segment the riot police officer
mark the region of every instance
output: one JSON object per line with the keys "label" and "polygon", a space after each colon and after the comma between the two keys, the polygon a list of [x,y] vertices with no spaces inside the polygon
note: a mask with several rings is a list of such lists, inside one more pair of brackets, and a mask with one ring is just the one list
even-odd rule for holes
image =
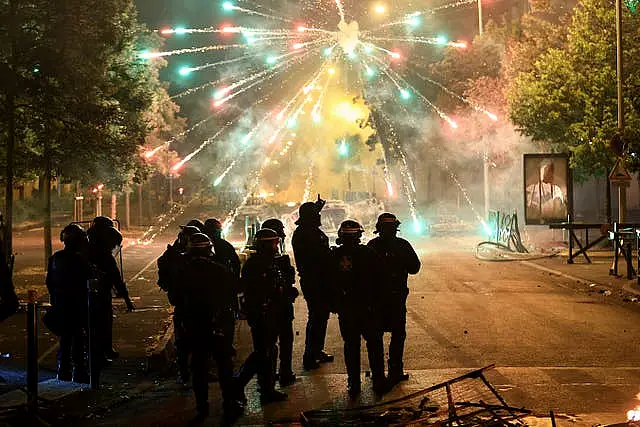
{"label": "riot police officer", "polygon": [[58,379],[62,381],[73,381],[79,383],[88,383],[89,379],[85,357],[86,351],[86,337],[88,317],[87,304],[87,285],[91,272],[89,264],[82,252],[86,250],[88,243],[87,235],[82,227],[76,224],[69,224],[61,232],[60,239],[64,244],[64,249],[56,252],[49,258],[46,280],[53,312],[59,329],[59,348],[57,356],[58,370]]}
{"label": "riot police officer", "polygon": [[167,245],[167,248],[157,262],[158,270],[158,286],[167,293],[170,304],[174,306],[173,320],[174,324],[174,347],[176,355],[176,361],[178,373],[178,383],[187,384],[190,377],[188,363],[189,352],[183,322],[183,306],[180,302],[179,298],[182,279],[181,275],[184,265],[186,259],[185,255],[187,251],[190,237],[195,234],[200,232],[199,229],[193,226],[183,226],[180,231],[176,240],[172,245]]}
{"label": "riot police officer", "polygon": [[[235,279],[235,284],[239,283],[240,275],[240,270],[241,266],[239,257],[234,247],[222,237],[222,223],[218,220],[214,218],[210,218],[205,221],[203,231],[211,240],[213,245],[216,261],[226,266],[232,273]],[[225,335],[233,347],[235,331],[235,318],[238,311],[237,300],[238,289],[235,290],[236,298],[236,304],[233,312],[226,320],[225,331]]]}
{"label": "riot police officer", "polygon": [[223,319],[229,311],[233,309],[235,295],[232,276],[226,268],[215,261],[211,241],[204,233],[194,233],[189,240],[189,248],[181,275],[182,283],[178,291],[180,303],[183,309],[183,321],[191,354],[192,381],[198,417],[203,418],[209,414],[208,393],[208,381],[209,363],[211,356],[216,360],[219,380],[222,392],[224,414],[227,419],[234,419],[242,412],[243,404],[236,398],[237,394],[233,386],[233,370],[231,348],[224,336]]}
{"label": "riot police officer", "polygon": [[97,273],[94,306],[91,311],[97,345],[93,347],[97,353],[104,358],[103,362],[109,362],[119,356],[118,352],[113,348],[112,339],[113,310],[112,303],[112,290],[115,290],[116,296],[124,298],[128,311],[133,311],[135,307],[129,297],[127,286],[124,282],[115,259],[112,254],[115,249],[121,245],[123,235],[113,226],[113,222],[108,217],[96,217],[87,233],[89,241],[89,261],[95,268]]}
{"label": "riot police officer", "polygon": [[[274,230],[280,238],[280,256],[276,258],[276,262],[284,290],[283,310],[279,313],[276,330],[278,345],[280,367],[277,375],[279,383],[283,387],[293,384],[296,380],[296,376],[293,372],[292,367],[292,356],[294,336],[293,330],[294,310],[293,304],[299,293],[295,286],[295,270],[291,265],[289,256],[285,254],[285,247],[284,240],[286,236],[284,229],[284,224],[278,219],[267,219],[260,228]],[[274,357],[274,365],[277,363]]]}
{"label": "riot police officer", "polygon": [[253,350],[237,374],[238,385],[243,389],[255,374],[258,374],[258,383],[260,388],[261,400],[263,404],[285,400],[287,395],[275,389],[273,364],[275,359],[277,330],[278,322],[285,304],[284,286],[279,278],[281,274],[275,261],[280,239],[275,231],[266,228],[258,231],[255,236],[254,245],[256,252],[251,255],[242,268],[241,279],[241,289],[244,294],[244,305],[243,309],[246,313],[251,330],[253,343]]}
{"label": "riot police officer", "polygon": [[381,327],[379,273],[379,258],[373,250],[361,244],[360,240],[364,230],[358,222],[347,220],[340,225],[337,242],[339,246],[332,251],[335,278],[334,283],[334,296],[339,319],[340,332],[344,341],[344,354],[348,377],[348,392],[351,397],[357,396],[361,389],[360,366],[360,344],[362,335],[366,342],[374,392],[378,395],[384,394],[388,388],[384,372],[383,335]]}
{"label": "riot police officer", "polygon": [[388,372],[389,380],[393,383],[407,380],[409,376],[404,372],[403,357],[406,334],[406,302],[409,291],[407,283],[409,274],[417,274],[421,266],[419,258],[409,242],[396,236],[400,223],[394,214],[388,213],[383,213],[378,218],[375,231],[380,235],[369,242],[368,246],[374,249],[383,259],[383,279],[382,291],[384,304],[382,308],[385,321],[384,330],[392,333],[389,347]]}
{"label": "riot police officer", "polygon": [[306,328],[305,347],[303,358],[303,366],[305,370],[317,369],[320,363],[333,362],[333,356],[324,352],[324,346],[327,324],[330,312],[330,302],[326,290],[329,280],[328,275],[330,259],[329,239],[321,229],[321,217],[320,212],[325,203],[318,194],[318,201],[303,203],[299,209],[299,219],[295,222],[298,226],[292,235],[292,245],[297,269],[300,276],[301,289],[308,306],[308,319]]}

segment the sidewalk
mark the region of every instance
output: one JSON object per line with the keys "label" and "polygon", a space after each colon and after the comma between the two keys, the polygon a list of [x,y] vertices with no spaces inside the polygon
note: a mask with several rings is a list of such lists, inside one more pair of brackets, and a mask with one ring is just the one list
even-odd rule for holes
{"label": "sidewalk", "polygon": [[[574,264],[567,264],[568,251],[563,251],[559,256],[529,261],[523,261],[522,263],[531,267],[565,278],[568,286],[576,290],[591,293],[598,293],[616,298],[620,298],[627,303],[640,303],[640,286],[635,278],[628,280],[626,276],[627,268],[626,262],[621,256],[618,263],[618,277],[609,274],[614,258],[613,251],[603,250],[601,251],[592,251],[588,253],[592,262],[588,264],[583,256],[574,259]],[[634,269],[637,269],[634,252]]]}

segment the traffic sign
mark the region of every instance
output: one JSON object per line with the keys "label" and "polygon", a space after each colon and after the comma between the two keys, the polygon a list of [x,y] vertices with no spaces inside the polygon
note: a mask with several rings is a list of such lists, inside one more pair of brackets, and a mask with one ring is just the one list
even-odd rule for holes
{"label": "traffic sign", "polygon": [[631,175],[629,173],[625,167],[622,159],[618,158],[616,162],[614,167],[609,175],[609,178],[612,183],[621,185],[625,185],[630,183],[632,179]]}

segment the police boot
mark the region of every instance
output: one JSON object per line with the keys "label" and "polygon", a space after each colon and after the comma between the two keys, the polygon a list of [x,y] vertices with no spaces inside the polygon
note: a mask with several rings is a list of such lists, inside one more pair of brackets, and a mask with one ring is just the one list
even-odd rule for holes
{"label": "police boot", "polygon": [[401,363],[397,364],[396,362],[395,364],[388,360],[388,372],[389,382],[393,385],[403,381],[407,381],[409,378],[409,374],[403,371],[403,364]]}

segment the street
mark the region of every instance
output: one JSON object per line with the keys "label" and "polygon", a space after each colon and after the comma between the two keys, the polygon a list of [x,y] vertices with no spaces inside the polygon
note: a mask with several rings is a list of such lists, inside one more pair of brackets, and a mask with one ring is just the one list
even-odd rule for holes
{"label": "street", "polygon": [[[640,356],[636,350],[640,332],[633,326],[640,321],[640,308],[637,303],[629,303],[616,296],[598,292],[586,285],[535,267],[543,262],[489,262],[476,260],[473,250],[476,238],[440,236],[424,240],[417,245],[423,265],[419,274],[410,278],[405,368],[411,375],[409,381],[396,387],[383,400],[400,397],[484,366],[495,364],[496,368],[488,372],[487,377],[511,406],[529,408],[538,416],[547,416],[550,410],[574,425],[591,425],[625,421],[626,411],[638,405],[635,398],[640,389]],[[105,372],[105,382],[112,393],[128,393],[128,397],[81,425],[182,425],[195,414],[191,391],[176,385],[173,378],[151,372],[145,375],[135,366],[153,340],[161,335],[167,319],[166,300],[155,284],[157,267],[145,259],[157,256],[164,245],[159,240],[151,247],[129,248],[125,253],[140,272],[129,280],[133,296],[138,297],[139,312],[125,314],[121,309],[115,324],[115,342],[122,356],[111,374]],[[359,401],[349,402],[346,392],[346,375],[337,318],[332,314],[327,335],[326,351],[336,355],[336,361],[312,372],[303,371],[301,366],[307,307],[301,297],[296,303],[294,370],[299,376],[298,383],[286,389],[290,396],[288,402],[260,407],[254,379],[247,388],[249,403],[239,426],[297,420],[301,410],[350,407],[375,403],[367,379],[363,382],[364,392]],[[100,396],[94,392],[75,393],[66,404],[68,417],[77,418],[87,410],[85,403],[94,409],[100,407]],[[237,329],[238,365],[251,350],[249,329],[245,322],[240,322]],[[218,385],[211,383],[212,425],[217,425],[220,410]],[[547,261],[545,269],[566,263],[561,257]],[[368,368],[365,345],[362,354],[363,375]],[[578,277],[583,266],[571,266]],[[126,377],[128,390],[118,375]]]}

